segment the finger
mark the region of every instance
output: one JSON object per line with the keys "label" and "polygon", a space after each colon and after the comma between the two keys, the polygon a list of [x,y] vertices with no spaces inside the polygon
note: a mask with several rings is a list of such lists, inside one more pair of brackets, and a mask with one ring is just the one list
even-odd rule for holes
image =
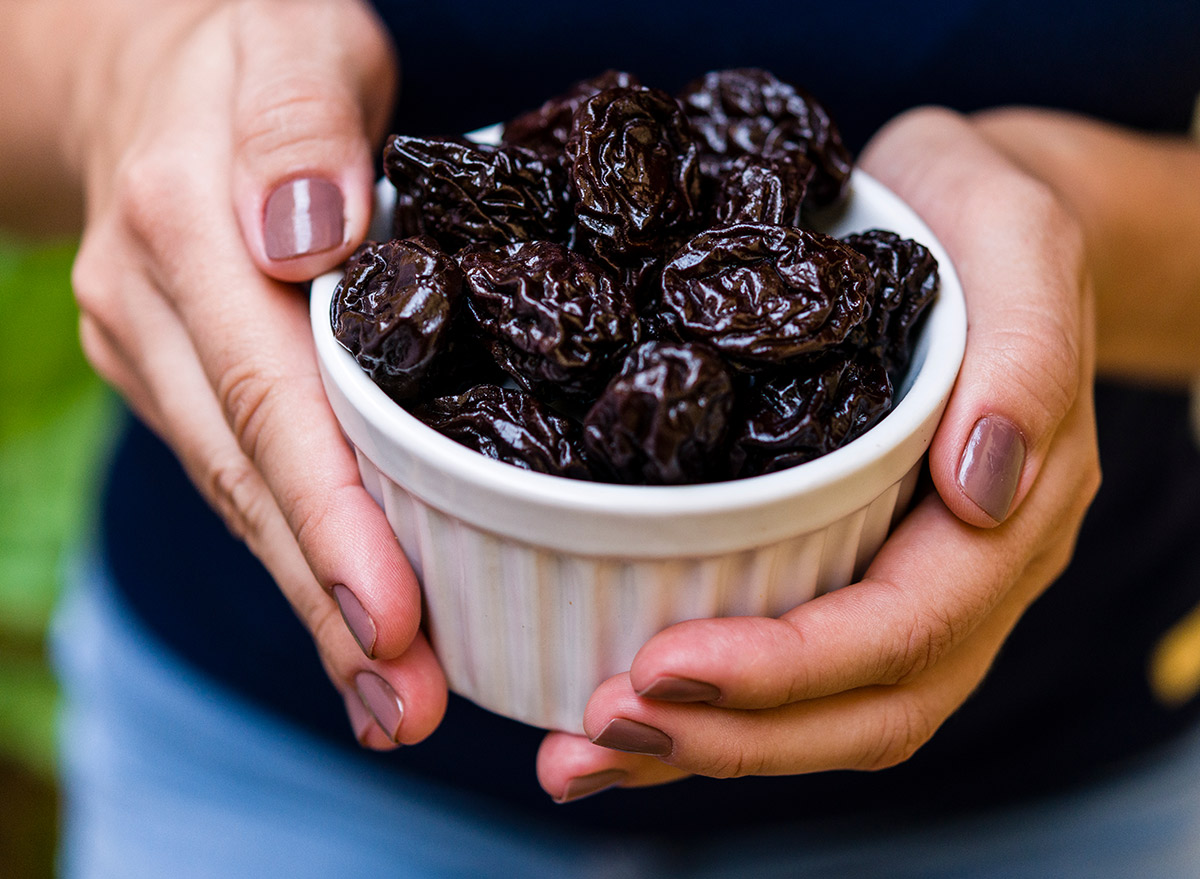
{"label": "finger", "polygon": [[559,803],[573,802],[615,787],[639,787],[669,783],[687,777],[687,773],[652,757],[620,752],[594,744],[584,737],[556,732],[544,737],[537,756],[537,776],[542,787]]}
{"label": "finger", "polygon": [[1040,472],[1055,431],[1079,393],[1083,347],[1082,313],[1085,296],[1083,243],[1079,227],[1051,193],[994,151],[963,118],[943,110],[919,110],[902,117],[879,134],[862,157],[862,165],[915,207],[943,242],[960,276],[967,303],[969,330],[961,373],[930,450],[930,468],[936,486],[949,507],[963,520],[984,528],[1004,521],[1021,503]]}
{"label": "finger", "polygon": [[360,2],[294,4],[288,0],[258,0],[240,5],[237,14],[237,79],[233,137],[234,149],[233,197],[243,234],[254,261],[263,272],[282,280],[306,280],[342,262],[366,232],[371,206],[375,145],[381,137],[395,89],[395,63],[384,31]]}
{"label": "finger", "polygon": [[[423,636],[418,636],[400,658],[368,664],[333,597],[324,592],[313,577],[271,495],[230,434],[177,315],[150,289],[138,293],[136,308],[125,307],[126,298],[111,300],[107,312],[116,328],[116,336],[88,315],[81,322],[86,343],[123,387],[135,387],[140,408],[154,413],[153,424],[177,453],[193,481],[270,570],[300,618],[313,634],[327,674],[342,692],[356,737],[366,746],[383,749],[417,742],[429,735],[443,716],[448,692],[441,668]],[[123,290],[137,293],[138,281],[127,277]]]}
{"label": "finger", "polygon": [[[225,419],[251,467],[231,465],[216,475],[229,481],[220,493],[258,503],[257,479],[265,483],[322,588],[334,595],[368,655],[387,659],[402,655],[416,634],[420,618],[419,586],[382,511],[362,486],[354,453],[346,444],[328,404],[317,369],[306,304],[297,288],[264,277],[247,254],[227,197],[229,155],[221,153],[217,137],[199,157],[188,133],[198,129],[217,131],[228,122],[227,107],[218,96],[200,88],[181,106],[162,107],[165,129],[148,161],[127,161],[116,202],[124,205],[133,238],[147,255],[145,269],[153,288],[166,296],[181,319]],[[187,70],[194,64],[207,73],[208,53],[179,59]],[[226,514],[255,513],[243,504]],[[259,521],[256,514],[244,524],[252,530]]]}

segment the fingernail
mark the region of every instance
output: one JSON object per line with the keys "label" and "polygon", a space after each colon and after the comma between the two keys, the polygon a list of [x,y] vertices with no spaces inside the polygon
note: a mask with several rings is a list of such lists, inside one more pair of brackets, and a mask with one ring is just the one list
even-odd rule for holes
{"label": "fingernail", "polygon": [[280,185],[269,195],[264,212],[264,242],[267,255],[270,259],[279,260],[320,252],[337,246],[342,242],[344,232],[343,199],[340,189],[334,184],[321,178],[300,178]]}
{"label": "fingernail", "polygon": [[355,680],[356,688],[360,698],[379,726],[393,741],[399,744],[399,733],[404,711],[403,704],[391,686],[381,677],[371,672],[363,671],[357,674]]}
{"label": "fingernail", "polygon": [[957,476],[958,482],[964,493],[986,513],[998,522],[1002,522],[1007,516],[1019,484],[1026,452],[1024,439],[1016,426],[1006,418],[989,414],[976,423],[968,440],[961,459]]}
{"label": "fingernail", "polygon": [[604,747],[626,752],[662,757],[669,755],[673,748],[673,742],[665,733],[648,725],[623,718],[614,718],[605,727],[598,736],[592,739],[593,743]]}
{"label": "fingernail", "polygon": [[720,698],[720,689],[711,684],[691,679],[669,676],[663,676],[656,679],[646,688],[637,693],[643,697],[672,702],[711,702]]}
{"label": "fingernail", "polygon": [[340,584],[335,584],[331,590],[347,627],[363,652],[369,658],[374,659],[374,648],[377,636],[377,631],[373,620],[351,590]]}
{"label": "fingernail", "polygon": [[561,804],[577,800],[593,795],[620,784],[629,776],[625,771],[617,769],[610,769],[569,779],[561,796],[554,801]]}

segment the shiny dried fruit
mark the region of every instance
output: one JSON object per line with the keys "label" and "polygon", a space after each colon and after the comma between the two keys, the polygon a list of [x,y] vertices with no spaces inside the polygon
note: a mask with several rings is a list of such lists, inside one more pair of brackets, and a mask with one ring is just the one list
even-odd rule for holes
{"label": "shiny dried fruit", "polygon": [[335,337],[384,391],[399,401],[415,396],[426,379],[438,368],[451,346],[454,311],[462,295],[463,277],[457,265],[429,238],[417,238],[362,245],[351,257],[331,303],[331,322]]}
{"label": "shiny dried fruit", "polygon": [[543,394],[576,397],[596,393],[611,376],[627,349],[638,342],[641,328],[631,299],[598,266],[562,245],[550,242],[525,242],[499,248],[471,247],[458,256],[467,281],[468,303],[477,323],[483,329],[496,362],[527,390],[541,390]]}
{"label": "shiny dried fruit", "polygon": [[845,237],[843,241],[865,256],[874,276],[876,292],[871,313],[855,334],[854,343],[878,353],[894,383],[898,381],[910,362],[913,331],[937,294],[940,280],[936,258],[924,245],[890,231],[877,229]]}
{"label": "shiny dried fruit", "polygon": [[696,146],[680,106],[670,95],[656,89],[626,87],[607,89],[584,101],[575,114],[566,152],[580,243],[613,267],[637,262],[668,247],[699,220],[699,181]]}
{"label": "shiny dried fruit", "polygon": [[716,177],[736,159],[743,154],[776,156],[800,153],[816,165],[816,173],[808,191],[808,202],[816,206],[828,205],[840,199],[847,188],[853,162],[837,128],[824,106],[805,90],[782,81],[764,70],[745,68],[711,72],[689,84],[680,94],[680,100],[703,146],[701,160],[705,174]]}
{"label": "shiny dried fruit", "polygon": [[680,336],[713,345],[726,356],[746,366],[777,364],[839,344],[863,320],[873,289],[873,279],[864,256],[834,238],[802,229],[769,225],[741,224],[707,230],[691,238],[664,267],[662,278],[663,316]]}
{"label": "shiny dried fruit", "polygon": [[577,109],[589,98],[605,89],[623,87],[640,86],[640,81],[633,75],[625,72],[610,70],[599,75],[576,83],[565,93],[547,101],[540,107],[516,117],[505,125],[501,139],[503,143],[520,146],[545,155],[557,155],[562,153],[571,131],[573,117]]}
{"label": "shiny dried fruit", "polygon": [[892,385],[880,361],[869,352],[857,352],[848,357],[838,351],[800,367],[758,381],[753,390],[744,400],[744,414],[734,429],[732,460],[735,474],[743,477],[781,470],[813,459],[839,448],[877,423],[890,409],[893,397]]}
{"label": "shiny dried fruit", "polygon": [[815,171],[815,166],[803,156],[797,154],[788,156],[766,156],[744,155],[735,160],[724,173],[715,199],[714,210],[715,221],[720,224],[750,223],[799,226],[801,206],[807,187]]}
{"label": "shiny dried fruit", "polygon": [[440,397],[410,408],[414,416],[438,432],[489,458],[532,471],[571,478],[586,479],[590,476],[581,448],[577,426],[554,412],[524,391],[482,383],[456,396]]}
{"label": "shiny dried fruit", "polygon": [[471,243],[502,245],[516,241],[543,240],[565,241],[572,217],[567,199],[565,172],[559,160],[548,159],[516,146],[501,147],[473,144],[451,139],[431,139],[399,135],[389,136],[383,154],[384,172],[396,187],[406,213],[395,220],[403,228],[411,227],[414,206],[421,230],[433,236],[443,248],[452,253]]}
{"label": "shiny dried fruit", "polygon": [[634,350],[584,418],[584,444],[592,467],[617,482],[636,484],[681,484],[721,479],[726,470],[725,447],[728,419],[734,400],[733,383],[729,372],[716,352],[699,345],[649,341]]}

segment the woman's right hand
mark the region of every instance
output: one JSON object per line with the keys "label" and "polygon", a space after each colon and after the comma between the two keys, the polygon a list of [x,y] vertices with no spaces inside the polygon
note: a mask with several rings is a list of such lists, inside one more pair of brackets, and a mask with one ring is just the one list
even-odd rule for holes
{"label": "woman's right hand", "polygon": [[447,702],[444,676],[420,629],[420,587],[383,513],[362,487],[356,464],[325,398],[315,359],[305,294],[297,284],[341,263],[365,235],[371,204],[374,150],[388,119],[396,83],[396,62],[386,33],[365,5],[354,0],[153,3],[107,2],[93,46],[79,57],[79,108],[70,132],[87,199],[85,233],[73,273],[85,353],[95,368],[176,453],[201,493],[262,561],[311,633],[330,678],[343,696],[356,736],[376,749],[421,740],[437,726]]}

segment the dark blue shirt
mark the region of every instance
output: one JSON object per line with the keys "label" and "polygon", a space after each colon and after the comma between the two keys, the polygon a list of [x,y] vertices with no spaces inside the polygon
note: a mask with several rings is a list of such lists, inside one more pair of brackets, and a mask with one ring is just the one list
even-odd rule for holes
{"label": "dark blue shirt", "polygon": [[[414,772],[557,824],[684,835],[738,825],[872,814],[879,820],[907,820],[932,811],[961,810],[1060,788],[1115,766],[1192,724],[1200,704],[1166,707],[1155,701],[1144,678],[1147,658],[1164,631],[1200,601],[1200,456],[1188,431],[1185,395],[1105,384],[1097,392],[1104,486],[1085,523],[1075,561],[1057,584],[1022,619],[978,692],[911,761],[887,772],[723,781],[696,779],[663,788],[615,793],[557,809],[537,785],[532,767],[540,733],[453,698],[445,722],[427,742],[386,755],[360,754],[366,772]],[[1149,130],[1185,130],[1200,87],[1200,4],[1193,2],[974,2],[702,3],[502,4],[467,2],[377,4],[396,37],[405,74],[394,130],[449,135],[505,119],[606,68],[626,69],[669,91],[711,68],[761,66],[810,89],[827,104],[855,149],[896,112],[926,102],[967,110],[1014,102],[1066,108]],[[265,572],[200,501],[169,452],[142,428],[132,425],[116,454],[105,498],[103,544],[112,573],[137,614],[168,645],[231,689],[348,749],[356,749],[340,702],[322,672],[310,640]]]}

